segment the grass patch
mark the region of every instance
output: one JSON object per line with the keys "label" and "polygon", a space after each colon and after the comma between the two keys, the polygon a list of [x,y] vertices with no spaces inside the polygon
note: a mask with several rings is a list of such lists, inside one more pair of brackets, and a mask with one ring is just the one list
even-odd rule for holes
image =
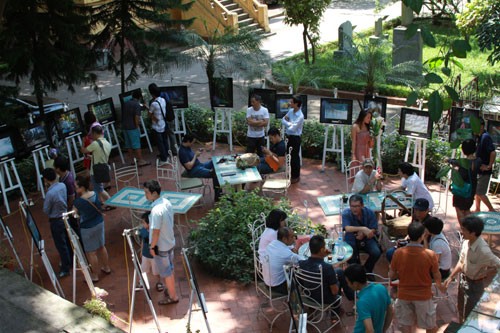
{"label": "grass patch", "polygon": [[[299,85],[308,85],[314,81],[319,88],[330,89],[337,88],[350,91],[363,91],[366,83],[359,79],[353,80],[351,76],[340,75],[332,65],[334,52],[338,49],[338,42],[331,42],[318,46],[317,51],[316,63],[308,66],[304,76],[300,80]],[[487,62],[488,52],[481,52],[474,37],[469,40],[473,50],[467,54],[467,58],[457,60],[463,65],[463,69],[451,64],[453,81],[460,73],[462,87],[475,77],[479,77],[479,89],[481,98],[486,98],[492,95],[492,90],[500,86],[499,66],[492,66]],[[460,33],[453,22],[445,20],[439,21],[440,25],[432,25],[430,18],[420,21],[430,28],[436,40],[437,48],[431,48],[424,45],[423,54],[424,61],[439,56],[447,52],[452,41],[461,37]],[[273,64],[273,74],[276,80],[285,83],[290,82],[284,63],[291,67],[301,66],[306,67],[304,63],[303,54],[299,53]],[[406,86],[383,83],[378,82],[376,87],[380,95],[406,97],[411,90]],[[359,45],[366,42],[360,38],[367,39],[374,29],[370,29],[354,36],[354,44]],[[384,33],[389,35],[388,39],[392,41],[392,28],[398,24],[397,20],[385,23]],[[393,57],[389,51],[387,57]]]}

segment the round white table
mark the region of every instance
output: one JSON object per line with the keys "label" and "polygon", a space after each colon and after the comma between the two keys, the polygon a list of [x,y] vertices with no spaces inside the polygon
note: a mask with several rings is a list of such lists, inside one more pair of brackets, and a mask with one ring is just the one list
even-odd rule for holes
{"label": "round white table", "polygon": [[[344,242],[340,250],[338,245],[336,244],[330,260],[329,256],[325,256],[324,260],[325,262],[334,265],[332,266],[337,266],[342,264],[346,262],[351,258],[353,254],[353,249],[348,243]],[[311,253],[310,254],[309,243],[308,241],[300,246],[299,251],[298,249],[298,254],[306,258],[310,257]],[[326,244],[328,249],[330,244],[335,240],[329,239],[325,239]]]}

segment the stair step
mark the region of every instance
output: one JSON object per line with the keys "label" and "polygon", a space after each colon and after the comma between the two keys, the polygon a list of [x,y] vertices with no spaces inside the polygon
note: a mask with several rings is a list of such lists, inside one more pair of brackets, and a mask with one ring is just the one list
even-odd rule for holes
{"label": "stair step", "polygon": [[219,1],[221,5],[225,6],[226,7],[228,5],[233,4],[233,1],[231,0],[222,0],[220,1]]}
{"label": "stair step", "polygon": [[257,26],[259,25],[257,23],[253,23],[255,22],[253,18],[245,18],[247,19],[239,20],[238,22],[239,26],[243,26],[248,27],[254,24]]}
{"label": "stair step", "polygon": [[229,4],[225,6],[224,7],[229,11],[234,11],[232,12],[240,10],[243,11],[243,9],[242,9],[237,5],[239,4],[234,3],[230,3],[232,4]]}
{"label": "stair step", "polygon": [[249,14],[247,13],[242,13],[237,15],[238,17],[238,22],[242,22],[241,21],[249,18]]}

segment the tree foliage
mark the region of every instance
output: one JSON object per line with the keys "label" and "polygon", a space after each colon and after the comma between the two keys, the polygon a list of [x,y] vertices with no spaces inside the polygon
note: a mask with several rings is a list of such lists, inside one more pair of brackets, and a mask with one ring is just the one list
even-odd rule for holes
{"label": "tree foliage", "polygon": [[[321,19],[325,11],[333,0],[280,0],[286,11],[286,16],[284,20],[285,24],[292,25],[303,25],[303,41],[305,62],[306,64],[315,63],[316,57],[316,45],[320,37],[319,27]],[[311,47],[311,61],[309,55],[309,47]]]}
{"label": "tree foliage", "polygon": [[[246,80],[251,80],[264,77],[265,72],[268,68],[270,61],[269,57],[261,50],[262,38],[250,29],[242,28],[236,34],[232,28],[216,28],[213,32],[209,33],[208,27],[206,27],[208,38],[202,38],[196,34],[191,34],[191,40],[189,44],[197,47],[190,52],[194,56],[203,64],[208,79],[209,89],[213,88],[214,79],[216,76],[227,77],[237,74],[241,74]],[[211,105],[213,109],[213,102],[211,99]]]}
{"label": "tree foliage", "polygon": [[84,70],[89,59],[87,50],[81,42],[87,38],[90,32],[86,17],[74,4],[73,0],[18,0],[6,2],[5,10],[0,39],[2,46],[0,53],[0,58],[5,65],[0,70],[3,77],[18,84],[22,78],[29,77],[29,82],[33,87],[42,115],[43,113],[43,97],[47,91],[56,91],[60,84],[66,85],[73,92],[73,84],[81,83],[86,77]]}
{"label": "tree foliage", "polygon": [[474,35],[477,37],[479,46],[481,51],[488,50],[492,50],[488,58],[489,63],[493,65],[500,60],[500,2],[492,0],[472,0],[471,2],[466,4],[466,7],[461,14],[457,15],[457,25],[462,32],[468,35]]}
{"label": "tree foliage", "polygon": [[[136,82],[139,76],[139,66],[143,73],[160,72],[168,69],[169,64],[185,65],[189,63],[190,59],[184,58],[180,52],[175,52],[171,46],[186,43],[184,31],[180,27],[190,25],[193,20],[172,19],[169,10],[179,10],[183,11],[189,9],[193,2],[187,2],[180,0],[111,0],[94,7],[90,22],[93,27],[100,31],[92,38],[92,46],[94,51],[105,49],[109,50],[111,55],[108,67],[121,77],[122,92],[124,92],[127,84]],[[125,64],[130,64],[130,68],[126,74]]]}

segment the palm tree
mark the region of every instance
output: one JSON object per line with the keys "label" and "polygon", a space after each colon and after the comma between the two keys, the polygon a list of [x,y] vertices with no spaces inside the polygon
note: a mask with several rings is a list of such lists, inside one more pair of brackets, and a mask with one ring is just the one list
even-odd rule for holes
{"label": "palm tree", "polygon": [[[216,76],[227,77],[237,74],[241,74],[246,80],[253,80],[257,78],[262,78],[270,62],[270,57],[261,50],[261,45],[262,37],[254,32],[244,28],[239,29],[238,33],[235,33],[233,29],[229,28],[221,29],[217,28],[211,33],[207,33],[208,38],[204,39],[197,35],[192,34],[192,44],[197,47],[191,51],[199,61],[203,63],[208,80],[209,88],[211,90]],[[211,105],[213,109],[213,102],[211,99]],[[205,24],[206,31],[209,31]],[[212,91],[210,93],[212,97]]]}

